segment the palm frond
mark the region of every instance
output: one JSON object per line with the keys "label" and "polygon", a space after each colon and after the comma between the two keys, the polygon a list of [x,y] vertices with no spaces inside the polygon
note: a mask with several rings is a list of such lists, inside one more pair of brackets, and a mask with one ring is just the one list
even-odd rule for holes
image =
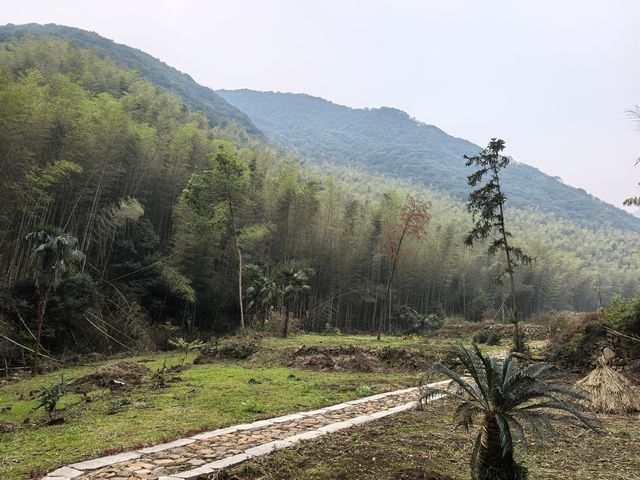
{"label": "palm frond", "polygon": [[520,421],[513,416],[509,414],[503,413],[502,416],[508,423],[511,430],[516,433],[517,440],[519,440],[526,447],[528,447],[527,437],[526,437],[524,428]]}
{"label": "palm frond", "polygon": [[[481,396],[480,396],[476,386],[471,384],[462,378],[459,374],[440,363],[437,363],[432,366],[431,373],[434,374],[443,374],[451,380],[476,401],[481,402]],[[424,385],[420,385],[422,390],[428,392],[432,396],[430,392],[436,392],[436,394],[454,395],[450,390],[438,389]]]}
{"label": "palm frond", "polygon": [[500,433],[500,444],[502,448],[502,455],[505,456],[509,453],[513,451],[513,441],[509,425],[505,418],[500,415],[496,415],[495,419],[499,429]]}
{"label": "palm frond", "polygon": [[458,353],[458,357],[462,364],[468,371],[474,381],[475,385],[474,390],[477,390],[481,395],[484,401],[488,403],[489,400],[487,388],[486,373],[484,370],[484,366],[477,354],[466,349],[463,345],[457,347]]}

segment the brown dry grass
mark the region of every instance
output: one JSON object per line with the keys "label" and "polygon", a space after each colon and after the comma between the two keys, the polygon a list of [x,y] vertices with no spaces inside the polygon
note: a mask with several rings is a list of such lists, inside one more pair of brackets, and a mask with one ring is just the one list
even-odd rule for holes
{"label": "brown dry grass", "polygon": [[[301,444],[297,448],[283,450],[240,466],[221,475],[219,479],[250,480],[266,479],[313,480],[395,480],[406,478],[405,473],[410,471],[414,478],[448,478],[463,480],[469,479],[469,463],[475,432],[466,433],[461,429],[455,429],[452,417],[455,405],[452,401],[438,401],[426,406],[424,411],[412,411],[387,418]],[[560,423],[544,445],[532,441],[528,450],[517,444],[516,459],[529,468],[529,479],[560,480],[640,480],[640,422],[637,417],[600,415],[599,419],[605,429],[603,433],[596,433],[566,424]]]}
{"label": "brown dry grass", "polygon": [[613,370],[602,361],[598,361],[596,368],[588,375],[576,383],[576,386],[585,391],[588,395],[589,399],[588,406],[589,410],[597,413],[616,414],[624,414],[636,412],[640,409],[640,397],[628,379],[623,375]]}

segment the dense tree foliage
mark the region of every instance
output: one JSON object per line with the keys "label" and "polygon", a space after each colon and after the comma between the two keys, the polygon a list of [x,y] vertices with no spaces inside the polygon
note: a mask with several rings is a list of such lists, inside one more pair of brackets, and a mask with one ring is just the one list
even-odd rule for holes
{"label": "dense tree foliage", "polygon": [[[310,161],[362,166],[385,175],[417,181],[424,185],[445,191],[455,198],[462,200],[467,196],[466,178],[471,172],[461,159],[463,155],[475,155],[483,149],[465,140],[448,135],[437,127],[420,122],[400,110],[384,107],[377,109],[351,109],[310,95],[251,91],[247,90],[228,91],[220,90],[219,95],[248,114],[252,120],[270,139],[295,151]],[[627,213],[592,196],[583,190],[565,185],[560,179],[549,176],[530,166],[514,162],[508,171],[504,172],[505,193],[514,207],[539,210],[585,226],[608,225],[640,233],[640,220]]]}
{"label": "dense tree foliage", "polygon": [[[85,350],[110,351],[165,345],[170,324],[181,328],[184,339],[201,332],[230,332],[240,328],[240,305],[246,306],[247,328],[284,328],[285,318],[308,330],[376,331],[382,314],[385,332],[409,331],[428,314],[460,315],[471,321],[494,316],[506,293],[494,280],[505,267],[501,258],[487,256],[484,248],[468,249],[462,241],[472,222],[462,203],[441,192],[420,185],[374,175],[347,166],[309,166],[250,135],[236,124],[212,128],[204,115],[190,110],[182,100],[99,54],[57,39],[43,38],[0,43],[0,167],[4,175],[0,190],[0,335],[23,345],[33,345],[38,293],[33,282],[34,260],[26,235],[44,225],[54,225],[75,238],[85,257],[49,296],[42,336],[45,351]],[[619,291],[631,298],[639,283],[638,235],[598,224],[589,228],[536,211],[508,208],[513,233],[539,262],[520,269],[516,284],[519,311],[525,316],[548,309],[593,309],[599,304],[593,286],[597,275],[605,304]],[[413,197],[429,202],[428,212],[417,202],[408,228],[417,234],[406,235],[399,246],[399,225],[406,224]],[[3,353],[15,344],[2,340]]]}
{"label": "dense tree foliage", "polygon": [[260,135],[258,130],[245,113],[232,106],[209,88],[196,83],[189,75],[181,72],[146,53],[140,50],[116,43],[93,32],[71,27],[53,24],[41,25],[37,24],[17,25],[8,24],[0,27],[0,42],[14,39],[35,38],[46,36],[60,38],[71,42],[78,47],[88,49],[95,49],[100,56],[111,59],[126,67],[136,69],[141,76],[181,97],[182,101],[193,110],[202,112],[212,126],[223,127],[233,123],[241,125],[249,134]]}

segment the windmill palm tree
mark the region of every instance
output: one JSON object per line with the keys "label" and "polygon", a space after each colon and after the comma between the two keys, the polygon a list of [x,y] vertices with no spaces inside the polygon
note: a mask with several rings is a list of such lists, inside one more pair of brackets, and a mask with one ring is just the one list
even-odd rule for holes
{"label": "windmill palm tree", "polygon": [[550,410],[564,411],[567,415],[558,416],[559,420],[574,420],[581,426],[594,430],[598,428],[594,421],[583,414],[580,403],[575,402],[585,398],[582,393],[547,382],[554,377],[551,364],[536,364],[523,369],[519,368],[515,359],[510,355],[504,360],[483,356],[476,345],[471,351],[462,346],[458,347],[458,358],[471,377],[470,381],[441,364],[434,364],[433,371],[450,378],[455,389],[444,390],[428,387],[425,382],[421,387],[424,399],[442,395],[453,397],[460,402],[455,412],[455,419],[466,432],[473,426],[476,419],[480,420],[480,428],[475,443],[471,460],[471,479],[476,480],[517,480],[526,478],[526,470],[514,461],[514,437],[526,443],[525,428],[543,440],[550,427]]}
{"label": "windmill palm tree", "polygon": [[36,375],[37,371],[43,324],[50,293],[56,289],[60,283],[64,274],[72,263],[83,259],[84,255],[76,248],[78,242],[76,238],[58,228],[47,226],[39,230],[28,234],[26,239],[34,243],[33,254],[35,258],[35,284],[38,301],[36,313],[37,325],[32,373]]}
{"label": "windmill palm tree", "polygon": [[249,297],[248,310],[254,312],[260,323],[261,328],[264,328],[266,319],[272,307],[276,306],[279,302],[282,292],[275,279],[260,272],[252,281],[246,291],[247,296]]}
{"label": "windmill palm tree", "polygon": [[310,290],[308,283],[310,273],[306,270],[299,269],[295,267],[285,267],[280,271],[282,301],[285,312],[285,319],[283,329],[283,338],[287,337],[289,328],[290,308],[293,303],[298,299],[301,293]]}

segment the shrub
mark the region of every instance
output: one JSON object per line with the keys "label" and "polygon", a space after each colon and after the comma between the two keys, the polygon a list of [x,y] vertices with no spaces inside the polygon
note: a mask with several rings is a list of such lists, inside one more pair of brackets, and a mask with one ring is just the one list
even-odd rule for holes
{"label": "shrub", "polygon": [[253,354],[257,350],[259,346],[257,342],[249,338],[233,337],[222,339],[215,339],[201,348],[201,355],[193,361],[194,364],[198,364],[207,363],[216,359],[223,359],[242,360],[247,358]]}
{"label": "shrub", "polygon": [[606,326],[599,314],[595,313],[586,313],[580,315],[562,331],[550,339],[550,353],[551,360],[567,367],[588,368],[591,364],[591,357],[593,352],[594,346],[598,339],[606,335]]}
{"label": "shrub", "polygon": [[425,317],[423,327],[426,330],[431,330],[431,331],[440,329],[443,325],[446,320],[442,316],[436,313],[430,313]]}
{"label": "shrub", "polygon": [[488,340],[489,336],[489,332],[486,330],[482,330],[473,335],[472,339],[474,343],[481,344],[486,344]]}
{"label": "shrub", "polygon": [[199,350],[206,345],[198,340],[194,340],[190,342],[180,337],[181,338],[171,339],[167,342],[178,350],[182,352],[183,356],[181,363],[183,366],[190,352]]}
{"label": "shrub", "polygon": [[57,408],[59,401],[66,393],[66,389],[67,383],[62,374],[59,382],[48,387],[46,386],[41,386],[36,390],[30,392],[31,395],[36,395],[36,406],[32,411],[37,411],[38,409],[43,408],[50,419],[52,418]]}
{"label": "shrub", "polygon": [[333,325],[329,322],[325,322],[324,329],[322,334],[328,336],[338,336],[342,334],[341,330],[337,327]]}
{"label": "shrub", "polygon": [[496,346],[500,344],[501,336],[498,332],[491,332],[488,336],[486,343],[487,345],[492,346]]}
{"label": "shrub", "polygon": [[611,328],[625,332],[636,333],[640,333],[640,294],[630,300],[625,302],[619,294],[614,298],[612,306],[604,312],[603,319]]}
{"label": "shrub", "polygon": [[[435,364],[431,373],[443,375],[459,388],[438,389],[429,386],[430,375],[426,375],[421,384],[421,391],[424,401],[443,395],[451,397],[459,403],[454,415],[455,420],[467,433],[475,424],[480,424],[471,459],[471,478],[475,480],[505,480],[526,479],[526,469],[515,462],[514,455],[515,439],[525,443],[525,432],[523,425],[543,439],[542,433],[549,433],[547,427],[551,421],[572,421],[595,431],[599,426],[584,414],[581,402],[586,398],[579,393],[553,383],[554,375],[552,366],[548,364],[539,364],[520,369],[515,359],[510,355],[504,360],[483,355],[476,345],[471,351],[460,345],[457,356],[465,371],[472,377],[472,383],[441,363]],[[552,415],[549,410],[561,413],[565,415]]]}

